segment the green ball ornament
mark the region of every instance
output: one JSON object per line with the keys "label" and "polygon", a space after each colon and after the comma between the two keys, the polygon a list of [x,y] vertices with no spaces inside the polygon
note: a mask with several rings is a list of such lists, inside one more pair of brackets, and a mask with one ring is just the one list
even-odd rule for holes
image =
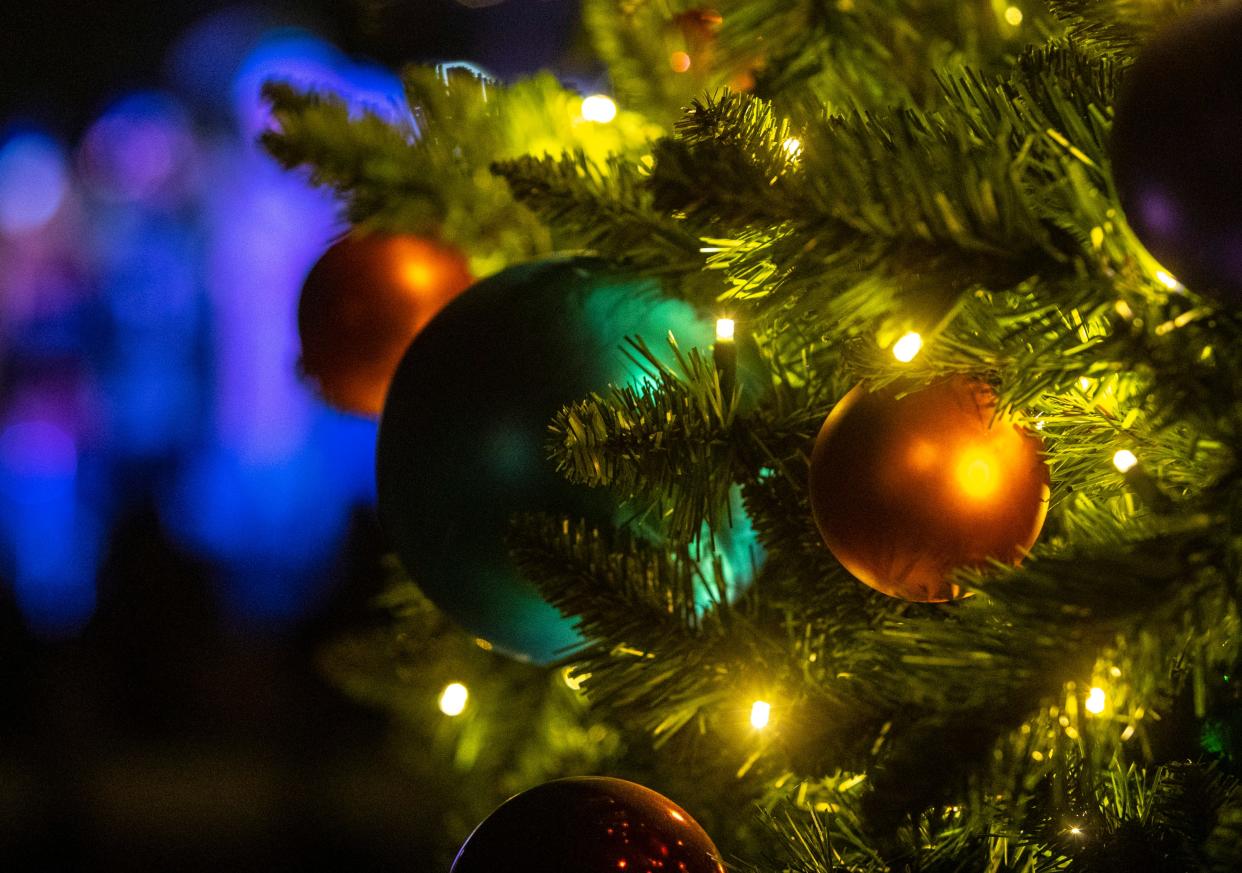
{"label": "green ball ornament", "polygon": [[[671,332],[684,350],[695,346],[706,354],[714,342],[714,321],[685,302],[666,298],[657,281],[628,274],[597,259],[580,257],[540,261],[511,268],[475,284],[447,305],[410,344],[391,383],[381,418],[377,454],[378,506],[380,520],[407,571],[431,601],[468,631],[515,658],[544,664],[577,648],[584,642],[571,621],[542,599],[534,586],[520,575],[504,544],[511,517],[524,513],[549,513],[607,526],[619,519],[619,507],[605,490],[568,483],[546,456],[547,425],[564,405],[614,385],[636,385],[649,377],[622,351],[625,337],[640,335],[667,365],[675,364],[664,338]],[[740,519],[725,536],[726,562],[735,563],[734,582],[748,582],[752,552],[753,530]],[[743,366],[739,375],[747,392],[756,390]]]}

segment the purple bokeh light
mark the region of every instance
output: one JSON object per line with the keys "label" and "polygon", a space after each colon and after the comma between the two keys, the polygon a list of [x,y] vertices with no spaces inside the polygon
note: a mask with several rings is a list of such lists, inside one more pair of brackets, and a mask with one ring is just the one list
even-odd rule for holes
{"label": "purple bokeh light", "polygon": [[83,179],[92,193],[104,200],[121,201],[175,200],[189,194],[192,189],[196,144],[189,118],[183,109],[171,96],[154,92],[139,92],[125,97],[115,103],[88,130],[79,149],[79,165]]}

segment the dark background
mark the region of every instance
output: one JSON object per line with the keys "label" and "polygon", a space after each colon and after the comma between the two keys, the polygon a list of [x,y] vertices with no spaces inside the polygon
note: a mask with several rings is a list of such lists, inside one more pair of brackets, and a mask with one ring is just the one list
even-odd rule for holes
{"label": "dark background", "polygon": [[[383,539],[366,502],[353,509],[344,547],[326,567],[293,619],[276,623],[253,620],[220,596],[220,567],[169,535],[159,513],[159,480],[180,461],[174,452],[152,459],[111,463],[107,487],[120,495],[102,538],[92,614],[69,631],[48,634],[25,616],[0,563],[0,866],[7,869],[228,870],[339,868],[353,870],[427,870],[415,833],[421,791],[385,747],[386,716],[357,706],[325,682],[315,667],[316,653],[336,632],[375,618],[368,604],[383,584]],[[167,50],[189,25],[229,5],[207,0],[45,0],[2,4],[0,15],[0,126],[33,125],[72,145],[111,101],[130,90],[169,87]],[[248,6],[248,13],[315,32],[352,56],[394,68],[405,62],[469,58],[504,78],[549,65],[573,52],[576,9],[570,0],[513,0],[478,9],[447,0],[301,0],[270,6]],[[49,346],[18,335],[1,347],[0,411],[28,379],[71,370],[98,353],[96,315],[88,304],[72,315],[72,342]],[[212,127],[211,109],[186,100],[199,127]],[[107,442],[95,448],[96,464],[109,464]]]}

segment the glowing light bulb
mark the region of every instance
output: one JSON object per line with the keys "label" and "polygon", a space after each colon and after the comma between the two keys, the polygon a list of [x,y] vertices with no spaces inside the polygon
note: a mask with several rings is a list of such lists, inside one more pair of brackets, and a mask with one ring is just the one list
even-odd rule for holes
{"label": "glowing light bulb", "polygon": [[617,114],[617,107],[614,101],[605,95],[598,94],[589,96],[583,100],[581,111],[582,118],[588,121],[600,123],[607,123],[613,121]]}
{"label": "glowing light bulb", "polygon": [[791,136],[785,139],[782,144],[782,147],[788,156],[792,158],[796,158],[801,154],[802,148],[802,144],[799,138]]}
{"label": "glowing light bulb", "polygon": [[1167,288],[1171,290],[1177,290],[1183,287],[1177,279],[1167,272],[1159,269],[1156,273],[1156,279]]}
{"label": "glowing light bulb", "polygon": [[1076,836],[1081,836],[1083,832],[1081,828],[1077,826],[1071,826],[1069,830],[1070,833]]}
{"label": "glowing light bulb", "polygon": [[903,363],[909,363],[916,357],[923,347],[923,341],[919,333],[911,331],[900,337],[892,347],[892,353],[897,360]]}
{"label": "glowing light bulb", "polygon": [[565,666],[561,672],[561,676],[564,683],[568,688],[576,692],[580,692],[585,681],[590,677],[590,673],[574,673],[574,666]]}
{"label": "glowing light bulb", "polygon": [[1085,701],[1085,707],[1087,711],[1093,714],[1098,714],[1104,711],[1106,698],[1104,690],[1099,687],[1092,687]]}
{"label": "glowing light bulb", "polygon": [[1132,469],[1138,464],[1138,460],[1135,454],[1131,451],[1127,449],[1121,449],[1115,453],[1112,460],[1115,467],[1120,473],[1125,473]]}
{"label": "glowing light bulb", "polygon": [[761,730],[769,724],[771,707],[770,704],[764,701],[755,701],[751,707],[750,718],[751,725],[757,730]]}
{"label": "glowing light bulb", "polygon": [[1005,11],[1004,16],[1007,23],[1014,27],[1018,26],[1022,23],[1024,16],[1022,10],[1016,6],[1009,6]]}
{"label": "glowing light bulb", "polygon": [[682,51],[675,51],[670,56],[670,65],[674,72],[679,73],[687,72],[691,66],[691,59],[689,53]]}
{"label": "glowing light bulb", "polygon": [[733,341],[735,333],[735,321],[730,318],[719,318],[716,322],[716,337],[718,341]]}
{"label": "glowing light bulb", "polygon": [[468,690],[463,684],[455,682],[446,686],[441,693],[438,700],[438,705],[441,712],[446,715],[452,717],[460,715],[465,709],[469,695]]}

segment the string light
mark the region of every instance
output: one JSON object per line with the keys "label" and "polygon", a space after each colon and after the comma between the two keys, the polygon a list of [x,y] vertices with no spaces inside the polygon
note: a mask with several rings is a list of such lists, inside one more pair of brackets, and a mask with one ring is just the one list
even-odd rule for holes
{"label": "string light", "polygon": [[465,709],[469,695],[468,690],[462,683],[454,682],[446,686],[441,693],[438,700],[438,705],[441,712],[447,716],[455,717],[461,714]]}
{"label": "string light", "polygon": [[771,707],[769,703],[764,701],[755,701],[751,707],[750,716],[750,724],[757,730],[761,730],[769,724]]}
{"label": "string light", "polygon": [[1113,463],[1116,469],[1123,474],[1131,470],[1138,464],[1138,460],[1135,454],[1131,451],[1127,449],[1121,449],[1116,452],[1113,457]]}
{"label": "string light", "polygon": [[1085,707],[1088,712],[1094,714],[1099,714],[1104,711],[1106,699],[1104,690],[1099,687],[1092,687],[1085,701]]}
{"label": "string light", "polygon": [[605,95],[598,94],[589,96],[583,100],[581,111],[582,118],[588,121],[600,123],[607,123],[613,121],[617,114],[617,107],[614,101]]}
{"label": "string light", "polygon": [[1020,26],[1024,18],[1024,15],[1021,9],[1016,6],[1009,6],[1005,11],[1004,16],[1007,23],[1014,27]]}
{"label": "string light", "polygon": [[802,144],[799,138],[791,136],[785,139],[782,144],[782,148],[790,158],[796,158],[801,154],[802,148]]}
{"label": "string light", "polygon": [[1156,279],[1167,288],[1171,290],[1177,290],[1183,287],[1177,279],[1167,272],[1159,269],[1156,273]]}
{"label": "string light", "polygon": [[897,360],[903,363],[909,363],[917,356],[923,346],[923,341],[919,333],[911,331],[900,337],[892,347],[892,353]]}
{"label": "string light", "polygon": [[674,72],[679,73],[687,72],[691,66],[691,57],[686,51],[675,51],[670,56],[670,65]]}
{"label": "string light", "polygon": [[728,318],[719,318],[716,322],[716,339],[719,341],[733,341],[735,333],[735,323],[734,319]]}
{"label": "string light", "polygon": [[581,692],[584,682],[590,677],[590,673],[574,673],[574,669],[573,665],[564,667],[561,671],[561,676],[564,683],[571,690],[577,692]]}
{"label": "string light", "polygon": [[1076,836],[1080,836],[1084,833],[1081,828],[1077,826],[1071,826],[1069,829],[1069,833]]}

